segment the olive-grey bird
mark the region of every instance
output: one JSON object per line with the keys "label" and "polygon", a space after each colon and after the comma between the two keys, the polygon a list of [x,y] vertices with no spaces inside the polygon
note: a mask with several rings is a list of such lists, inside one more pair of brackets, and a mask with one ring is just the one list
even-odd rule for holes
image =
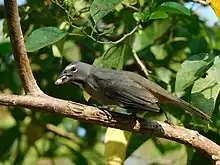
{"label": "olive-grey bird", "polygon": [[158,85],[139,75],[133,72],[126,71],[120,70],[116,70],[98,67],[86,63],[78,62],[73,62],[64,69],[60,74],[57,79],[55,83],[57,85],[67,83],[71,83],[79,85],[82,88],[96,100],[108,105],[116,105],[120,107],[137,110],[137,112],[149,111],[156,112],[160,112],[160,103],[164,103],[168,102],[174,104],[191,113],[194,113],[200,117],[206,120],[210,121],[210,117],[189,103],[181,99],[176,97]]}

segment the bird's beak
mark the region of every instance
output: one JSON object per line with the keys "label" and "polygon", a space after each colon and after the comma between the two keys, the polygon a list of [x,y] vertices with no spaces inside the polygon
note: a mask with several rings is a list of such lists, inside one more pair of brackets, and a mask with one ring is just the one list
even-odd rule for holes
{"label": "bird's beak", "polygon": [[59,76],[55,82],[56,86],[57,85],[63,84],[69,81],[69,77],[64,75],[63,76]]}

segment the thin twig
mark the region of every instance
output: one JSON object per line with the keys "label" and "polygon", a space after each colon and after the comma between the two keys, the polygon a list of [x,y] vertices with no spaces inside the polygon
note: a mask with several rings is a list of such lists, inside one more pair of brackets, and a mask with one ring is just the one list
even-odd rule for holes
{"label": "thin twig", "polygon": [[18,8],[16,0],[4,0],[5,8],[5,12],[8,28],[13,49],[13,54],[18,66],[19,72],[20,77],[25,91],[25,93],[36,94],[43,94],[43,93],[38,86],[32,72],[30,67],[28,58],[24,41],[23,35],[21,29],[19,17],[18,12]]}
{"label": "thin twig", "polygon": [[137,8],[127,3],[121,2],[122,5],[126,6],[126,7],[131,9],[135,11],[139,11],[137,12],[141,11]]}
{"label": "thin twig", "polygon": [[75,14],[74,12],[74,15],[70,14],[69,13],[61,4],[53,0],[52,0],[53,2],[54,3],[59,7],[65,11],[67,15],[69,21],[68,22],[71,26],[79,30],[82,30],[82,27],[79,27],[73,24],[73,23],[71,22],[77,18],[74,19]]}
{"label": "thin twig", "polygon": [[149,72],[145,66],[141,61],[138,56],[135,50],[132,50],[133,54],[134,57],[137,62],[141,68],[141,69],[145,74],[147,78],[149,76],[148,73]]}
{"label": "thin twig", "polygon": [[137,30],[138,26],[135,26],[132,30],[131,32],[130,30],[130,32],[126,34],[118,40],[116,41],[108,41],[104,42],[106,41],[101,41],[97,40],[92,36],[87,34],[87,33],[84,32],[85,35],[96,42],[102,44],[117,44],[121,42],[126,39],[126,38],[130,36]]}
{"label": "thin twig", "polygon": [[199,3],[203,5],[207,5],[205,6],[210,5],[208,4],[210,3],[205,0],[193,0],[193,2]]}
{"label": "thin twig", "polygon": [[63,130],[52,124],[45,124],[45,127],[47,130],[52,132],[55,133],[55,134],[68,139],[73,140],[75,141],[77,138],[74,134],[70,132],[66,132]]}

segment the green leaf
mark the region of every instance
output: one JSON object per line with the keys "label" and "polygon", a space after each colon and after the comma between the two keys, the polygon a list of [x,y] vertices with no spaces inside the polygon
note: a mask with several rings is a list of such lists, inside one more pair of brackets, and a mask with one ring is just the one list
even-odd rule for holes
{"label": "green leaf", "polygon": [[150,47],[151,52],[152,52],[157,60],[162,60],[166,58],[168,54],[167,53],[167,52],[164,47],[165,47],[165,44],[160,44],[162,45],[154,45]]}
{"label": "green leaf", "polygon": [[100,57],[98,58],[94,61],[94,65],[102,67],[118,69],[119,70],[123,68],[124,58],[128,53],[129,46],[128,48],[127,44],[122,44],[119,46],[115,46],[108,48],[106,52]]}
{"label": "green leaf", "polygon": [[85,100],[88,102],[91,97],[86,91],[83,91],[83,95]]}
{"label": "green leaf", "polygon": [[196,39],[193,39],[189,40],[189,42],[188,43],[191,54],[197,54],[205,52],[209,52],[209,46],[211,46],[207,43],[207,39],[204,37],[200,37]]}
{"label": "green leaf", "polygon": [[212,66],[209,65],[213,62],[214,58],[214,57],[209,55],[209,54],[204,53],[202,54],[198,54],[191,57],[182,63],[181,68],[177,73],[175,87],[175,91],[177,92],[182,91],[188,87],[193,84],[193,82],[199,78],[203,75],[204,75],[207,70]]}
{"label": "green leaf", "polygon": [[121,0],[94,0],[91,5],[90,9],[90,13],[95,23],[96,23],[102,18],[113,10],[121,1]]}
{"label": "green leaf", "polygon": [[122,2],[123,4],[134,5],[138,3],[138,0],[123,0]]}
{"label": "green leaf", "polygon": [[141,12],[134,12],[133,15],[134,19],[138,22],[142,22],[140,21],[144,22],[148,19],[149,15],[149,13]]}
{"label": "green leaf", "polygon": [[[105,136],[105,153],[104,153],[106,160],[112,160],[113,157],[115,157],[117,158],[117,162],[121,162],[118,164],[123,164],[124,161],[126,157],[127,146],[128,148],[130,138],[132,134],[132,132],[129,132],[124,130],[108,127],[110,128],[107,128]],[[114,162],[113,164],[115,164]]]}
{"label": "green leaf", "polygon": [[63,45],[62,56],[66,58],[66,60],[70,62],[75,61],[80,61],[81,59],[81,54],[80,49],[76,43],[72,40],[66,40]]}
{"label": "green leaf", "polygon": [[59,58],[63,57],[62,56],[59,49],[56,45],[52,45],[52,51],[54,56]]}
{"label": "green leaf", "polygon": [[218,56],[217,56],[214,61],[214,65],[213,65],[215,73],[217,83],[220,84],[220,57]]}
{"label": "green leaf", "polygon": [[62,31],[59,29],[55,27],[44,27],[39,29],[38,29],[32,32],[28,38],[27,37],[26,43],[26,47],[28,52],[33,52],[40,49],[44,47],[52,44],[55,43],[63,38],[67,35],[67,33]]}
{"label": "green leaf", "polygon": [[19,129],[17,126],[13,126],[15,127],[12,127],[3,132],[0,137],[1,144],[0,151],[0,157],[4,154],[9,151],[10,148],[16,139],[20,134]]}
{"label": "green leaf", "polygon": [[151,137],[140,135],[142,134],[132,134],[131,138],[130,139],[126,155],[126,159],[127,158],[133,153],[143,144]]}
{"label": "green leaf", "polygon": [[207,76],[204,78],[200,78],[196,81],[195,82],[193,86],[192,91],[191,99],[192,103],[202,110],[204,112],[210,115],[211,116],[214,110],[217,97],[219,93],[220,89],[220,84],[217,83],[216,77],[217,75],[215,71],[215,67],[213,65],[207,72]]}
{"label": "green leaf", "polygon": [[156,39],[157,39],[163,35],[170,27],[170,25],[173,23],[169,20],[168,19],[164,20],[156,20],[146,28],[140,33],[135,33],[135,35],[134,40],[132,44],[132,48],[137,52],[140,51],[146,47],[154,43]]}
{"label": "green leaf", "polygon": [[166,12],[160,11],[156,11],[152,13],[151,14],[149,18],[149,20],[158,19],[163,19],[168,18],[168,14]]}
{"label": "green leaf", "polygon": [[157,77],[161,80],[167,84],[169,84],[171,80],[172,76],[172,72],[168,69],[164,67],[160,67],[155,69]]}
{"label": "green leaf", "polygon": [[182,5],[178,3],[174,2],[166,2],[162,4],[158,7],[158,8],[157,10],[166,12],[170,13],[174,13],[183,14],[189,16],[191,15],[190,11],[185,7]]}
{"label": "green leaf", "polygon": [[11,43],[9,42],[4,42],[0,43],[0,54],[4,54],[11,53],[12,52]]}

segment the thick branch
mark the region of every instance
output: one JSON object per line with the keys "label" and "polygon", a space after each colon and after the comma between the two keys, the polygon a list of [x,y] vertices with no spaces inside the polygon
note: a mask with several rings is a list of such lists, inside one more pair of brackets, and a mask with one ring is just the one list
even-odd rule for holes
{"label": "thick branch", "polygon": [[20,76],[24,89],[26,93],[37,94],[42,94],[41,90],[39,89],[33,76],[27,55],[26,49],[25,47],[23,35],[21,29],[18,12],[18,7],[16,1],[17,0],[4,0],[5,7],[5,11],[8,28],[8,32],[9,32],[12,45],[13,49],[13,54],[17,62]]}
{"label": "thick branch", "polygon": [[73,102],[63,100],[54,98],[49,96],[20,96],[14,95],[0,94],[0,104],[10,106],[18,106],[30,108],[36,108],[36,110],[41,111],[53,113],[75,119],[82,120],[86,122],[92,123],[108,127],[111,127],[129,131],[132,132],[137,132],[153,136],[159,137],[176,141],[191,146],[196,149],[207,155],[211,158],[215,158],[215,160],[219,160],[220,156],[220,147],[216,144],[207,138],[199,134],[198,132],[180,127],[156,121],[145,120],[140,118],[132,118],[131,116],[118,113],[114,112],[110,112],[112,116],[111,118],[104,112],[94,107],[88,106]]}

